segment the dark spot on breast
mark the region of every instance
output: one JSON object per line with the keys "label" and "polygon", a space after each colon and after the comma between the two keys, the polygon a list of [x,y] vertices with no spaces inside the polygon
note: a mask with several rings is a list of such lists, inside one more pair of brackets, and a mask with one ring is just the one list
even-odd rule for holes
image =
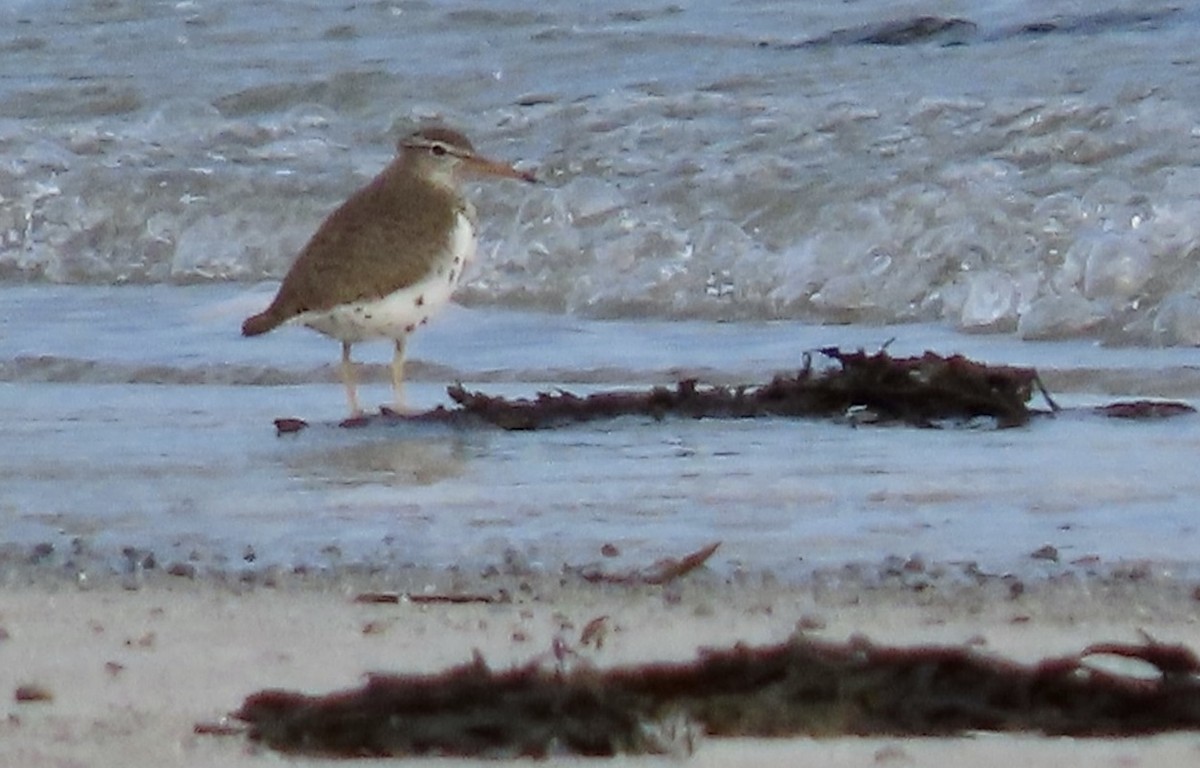
{"label": "dark spot on breast", "polygon": [[456,276],[456,270],[451,269],[449,273],[448,279],[450,283],[454,283]]}
{"label": "dark spot on breast", "polygon": [[420,325],[425,326],[428,322],[429,318],[427,317],[423,317],[420,321]]}
{"label": "dark spot on breast", "polygon": [[405,333],[412,333],[415,329],[416,326],[413,324],[409,324],[405,326]]}
{"label": "dark spot on breast", "polygon": [[417,297],[415,301],[415,306],[418,307],[424,306],[425,302],[425,298],[423,294]]}
{"label": "dark spot on breast", "polygon": [[456,256],[453,261],[453,265],[457,266],[461,264],[461,258],[460,256]]}

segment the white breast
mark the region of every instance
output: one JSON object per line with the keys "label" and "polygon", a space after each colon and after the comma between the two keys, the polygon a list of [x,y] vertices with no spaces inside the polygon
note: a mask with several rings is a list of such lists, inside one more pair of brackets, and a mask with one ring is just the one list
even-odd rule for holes
{"label": "white breast", "polygon": [[295,321],[341,341],[356,342],[374,338],[402,339],[422,325],[450,299],[466,267],[475,256],[476,242],[473,225],[465,215],[459,214],[447,253],[427,276],[415,284],[377,300],[355,302],[319,312],[310,312],[299,315]]}

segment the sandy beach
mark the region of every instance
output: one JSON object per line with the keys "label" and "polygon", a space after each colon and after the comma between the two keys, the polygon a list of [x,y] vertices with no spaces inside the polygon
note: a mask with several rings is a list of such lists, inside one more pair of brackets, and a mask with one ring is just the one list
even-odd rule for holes
{"label": "sandy beach", "polygon": [[[602,666],[695,658],[698,649],[782,642],[800,627],[815,637],[840,641],[859,634],[889,645],[961,644],[1024,662],[1073,652],[1097,641],[1139,642],[1142,630],[1160,641],[1200,646],[1199,607],[1188,585],[1124,576],[1067,578],[1012,587],[1012,579],[970,584],[950,578],[923,586],[832,577],[787,587],[755,579],[720,579],[702,571],[665,586],[602,586],[551,576],[453,573],[327,574],[191,579],[156,573],[137,582],[115,578],[80,584],[54,575],[19,569],[9,573],[0,606],[0,690],[5,704],[0,724],[0,764],[18,766],[262,766],[282,759],[240,735],[195,734],[197,723],[219,723],[251,693],[268,687],[320,693],[358,686],[368,672],[430,673],[469,661],[477,650],[493,669],[539,659],[552,664],[556,639],[577,654],[570,663]],[[1200,755],[1200,739],[1193,734],[1131,739],[1078,739],[978,734],[948,739],[856,738],[762,740],[701,738],[688,762],[694,765],[1007,765],[1192,766]],[[353,598],[376,589],[411,594],[505,594],[510,601],[493,604],[362,604]],[[600,616],[608,616],[603,643],[580,644],[583,627]],[[41,691],[49,700],[18,702],[17,689]],[[619,764],[660,764],[665,758],[617,758]],[[292,758],[308,766],[344,762]],[[438,759],[438,765],[471,763]]]}

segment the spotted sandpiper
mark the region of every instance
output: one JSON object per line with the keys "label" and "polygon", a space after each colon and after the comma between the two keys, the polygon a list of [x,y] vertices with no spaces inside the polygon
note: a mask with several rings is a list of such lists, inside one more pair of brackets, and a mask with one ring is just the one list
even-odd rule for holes
{"label": "spotted sandpiper", "polygon": [[476,214],[474,206],[460,193],[459,184],[467,176],[496,176],[534,182],[534,175],[477,155],[470,141],[461,133],[445,127],[425,127],[399,141],[399,158],[329,215],[297,257],[268,308],[242,323],[244,336],[261,335],[289,321],[305,325],[342,342],[341,371],[352,418],[363,415],[356,393],[355,372],[350,356],[352,343],[376,337],[395,340],[392,379],[397,411],[405,411],[403,392],[406,339],[449,299],[476,250]]}

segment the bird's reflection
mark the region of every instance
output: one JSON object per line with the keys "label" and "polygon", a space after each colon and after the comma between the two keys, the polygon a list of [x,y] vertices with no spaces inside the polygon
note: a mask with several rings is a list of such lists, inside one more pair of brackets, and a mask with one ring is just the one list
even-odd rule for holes
{"label": "bird's reflection", "polygon": [[294,474],[324,486],[356,486],[367,485],[424,486],[462,475],[469,457],[468,442],[459,437],[433,438],[426,436],[421,439],[389,439],[327,447],[290,456],[286,463]]}

